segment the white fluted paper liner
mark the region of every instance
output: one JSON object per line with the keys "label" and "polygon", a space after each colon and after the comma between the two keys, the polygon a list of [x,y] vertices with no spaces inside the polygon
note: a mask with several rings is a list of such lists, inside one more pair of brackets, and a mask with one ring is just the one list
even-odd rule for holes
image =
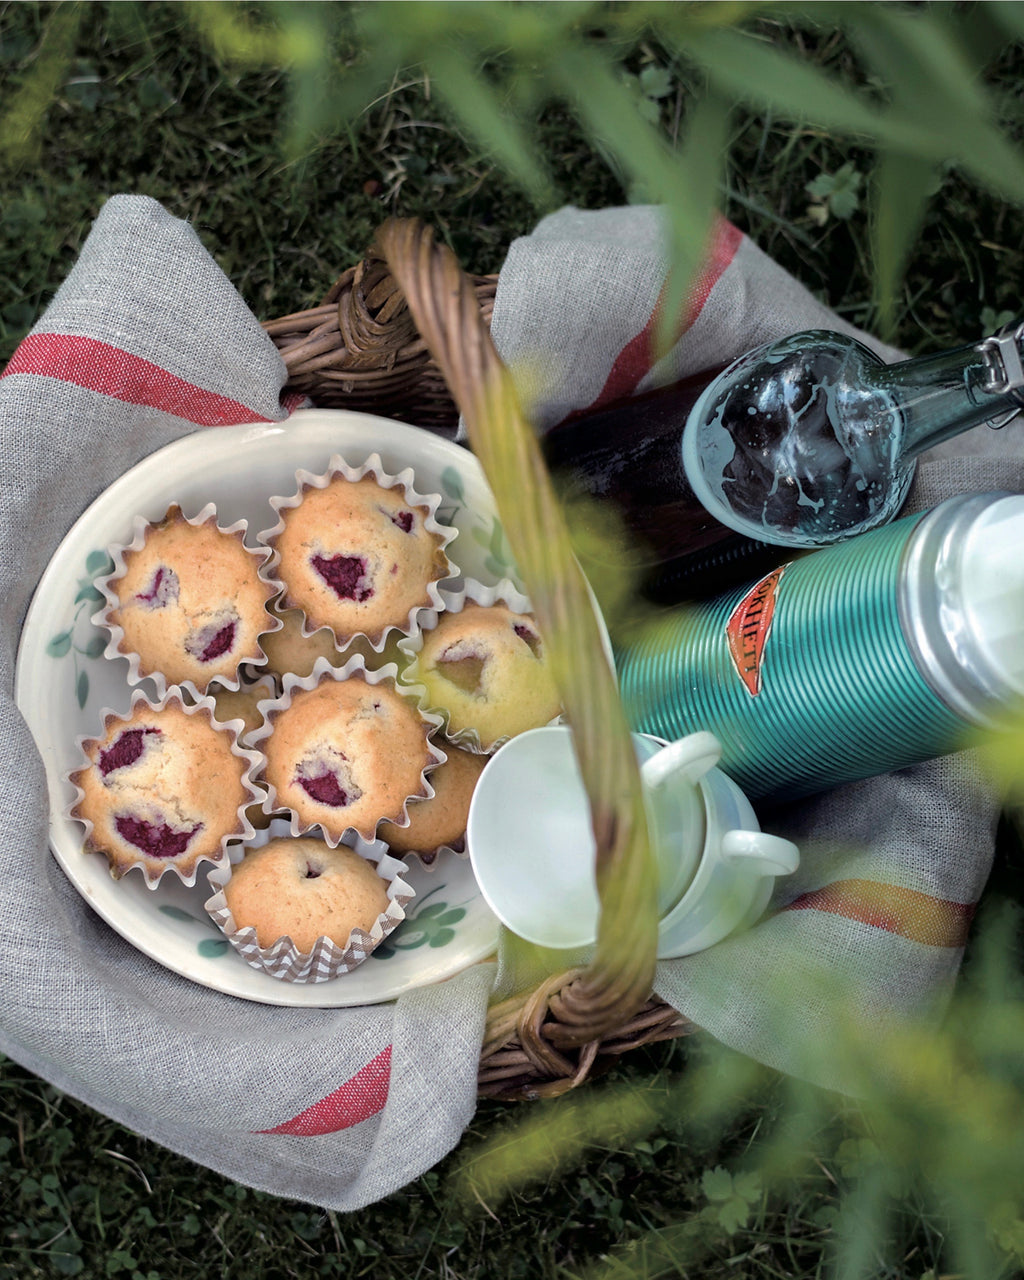
{"label": "white fluted paper liner", "polygon": [[310,952],[301,952],[286,935],[269,947],[260,948],[255,928],[237,929],[224,892],[236,865],[242,860],[247,850],[261,847],[273,839],[293,835],[287,822],[276,818],[267,830],[260,832],[245,844],[232,847],[228,864],[208,872],[207,880],[214,893],[203,905],[239,955],[250,965],[282,981],[305,984],[327,981],[345,974],[363,962],[406,918],[405,908],[415,896],[415,890],[403,878],[406,866],[389,855],[383,841],[366,841],[356,835],[346,845],[375,866],[377,873],[387,884],[388,906],[368,931],[355,927],[342,947],[326,937],[319,937]]}
{"label": "white fluted paper liner", "polygon": [[[397,694],[412,702],[425,724],[428,762],[421,774],[420,796],[432,798],[435,792],[429,781],[429,771],[447,759],[444,749],[433,740],[442,723],[440,716],[427,710],[424,703],[425,691],[421,686],[399,683],[397,664],[387,663],[379,668],[367,667],[364,655],[353,654],[340,669],[333,666],[323,657],[317,659],[311,674],[304,679],[287,673],[283,679],[283,692],[279,697],[258,702],[258,708],[264,716],[264,724],[248,737],[249,744],[261,753],[265,765],[265,744],[272,734],[275,715],[289,707],[297,690],[314,690],[324,679],[342,682],[357,672],[371,685],[386,681],[392,684]],[[353,827],[336,834],[326,831],[320,823],[306,824],[296,812],[279,800],[277,788],[259,774],[265,792],[264,811],[267,815],[289,814],[289,830],[292,835],[319,835],[331,848],[351,838],[367,838]],[[408,824],[408,797],[398,818],[383,813],[379,818],[389,818],[401,826]]]}
{"label": "white fluted paper liner", "polygon": [[[234,676],[214,675],[202,689],[191,679],[171,681],[159,670],[142,670],[142,656],[130,649],[122,649],[122,643],[126,643],[124,629],[110,617],[120,602],[113,585],[127,570],[126,553],[140,551],[144,547],[149,530],[162,521],[150,521],[138,515],[133,520],[133,536],[129,542],[109,545],[107,549],[113,563],[113,569],[95,580],[94,584],[107,603],[90,618],[94,625],[106,631],[109,637],[103,656],[109,659],[126,658],[128,662],[127,682],[131,687],[148,678],[153,682],[160,697],[174,684],[199,698],[216,685],[234,691],[240,687],[243,667],[257,669],[266,663],[266,657],[257,638],[257,652],[240,660]],[[227,526],[216,523],[217,531],[225,535],[237,536],[256,563],[257,579],[266,586],[261,571],[270,553],[265,547],[250,548],[244,541],[248,528],[248,521],[241,519]],[[197,528],[218,516],[213,502],[207,504],[193,517],[188,517],[178,504],[170,504],[168,513],[177,506],[186,523]],[[274,594],[268,586],[264,609],[267,624],[260,635],[279,630],[284,624],[265,607]]]}
{"label": "white fluted paper liner", "polygon": [[[214,699],[207,695],[197,695],[178,686],[169,686],[159,698],[151,698],[141,689],[133,690],[129,712],[121,713],[109,708],[101,708],[99,733],[80,735],[75,739],[82,761],[65,775],[76,797],[64,807],[64,815],[84,827],[84,844],[88,844],[94,832],[94,822],[74,811],[86,794],[73,778],[92,763],[86,754],[85,745],[103,736],[112,721],[130,722],[138,705],[143,704],[156,711],[163,711],[171,701],[177,702],[186,715],[205,717],[213,728],[229,735],[232,754],[247,763],[240,780],[247,794],[237,811],[238,818],[235,828],[222,836],[216,856],[202,855],[188,874],[183,874],[177,865],[170,859],[156,871],[143,857],[123,875],[139,870],[148,889],[155,889],[165,874],[172,873],[186,886],[194,887],[201,864],[208,863],[218,866],[227,864],[229,847],[232,842],[251,839],[257,832],[247,813],[251,806],[263,807],[265,793],[253,778],[263,761],[260,753],[242,745],[240,737],[245,725],[241,718],[222,722],[216,718]],[[101,850],[95,856],[105,857]]]}
{"label": "white fluted paper liner", "polygon": [[[238,690],[228,689],[215,690],[207,696],[212,698],[218,711],[222,710],[222,701],[225,696],[255,696],[256,700],[253,709],[257,713],[260,703],[277,696],[277,686],[273,675],[267,674],[247,683],[243,682]],[[230,716],[230,720],[239,719],[243,726],[238,735],[240,743],[247,748],[251,746],[250,738],[262,725],[262,717],[258,716],[251,725],[247,725],[244,715]]]}
{"label": "white fluted paper liner", "polygon": [[374,451],[360,467],[351,465],[339,454],[331,455],[326,472],[316,474],[303,468],[296,471],[297,490],[293,495],[270,497],[270,505],[280,517],[275,525],[256,534],[258,541],[269,548],[270,556],[260,570],[262,578],[280,594],[283,607],[298,608],[303,612],[303,636],[310,637],[323,626],[312,627],[301,608],[290,603],[287,583],[278,576],[281,558],[274,543],[286,526],[282,512],[299,506],[307,489],[327,487],[336,476],[341,475],[353,482],[370,475],[383,489],[402,487],[408,505],[427,509],[423,527],[439,538],[438,551],[447,572],[424,586],[428,603],[415,606],[409,611],[405,624],[387,624],[377,636],[357,631],[346,637],[335,637],[342,653],[356,640],[365,640],[374,653],[381,653],[393,632],[402,635],[416,634],[420,618],[425,612],[442,610],[444,606],[438,583],[456,577],[457,571],[446,554],[446,549],[457,536],[458,529],[439,522],[435,515],[442,501],[441,494],[421,494],[416,490],[414,470],[408,466],[394,475],[386,471],[380,455]]}
{"label": "white fluted paper liner", "polygon": [[[452,730],[449,721],[449,713],[445,708],[434,705],[418,675],[418,660],[427,636],[437,625],[442,613],[460,613],[468,601],[486,607],[501,603],[515,613],[532,616],[532,607],[529,598],[519,590],[510,579],[506,578],[491,586],[467,577],[458,588],[442,589],[444,609],[427,613],[421,618],[418,632],[399,641],[397,646],[408,662],[399,679],[404,683],[407,679],[411,685],[424,690],[424,706],[442,718],[444,737],[451,743],[478,754],[492,754],[513,735],[500,736],[492,742],[482,743],[479,731],[471,728]],[[563,719],[559,714],[546,723],[557,724]]]}

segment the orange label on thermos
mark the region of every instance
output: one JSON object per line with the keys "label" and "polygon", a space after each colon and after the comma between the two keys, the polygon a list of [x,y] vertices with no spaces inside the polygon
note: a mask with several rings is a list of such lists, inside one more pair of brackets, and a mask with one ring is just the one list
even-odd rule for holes
{"label": "orange label on thermos", "polygon": [[763,657],[774,614],[778,584],[787,566],[783,565],[759,580],[733,610],[726,625],[727,640],[730,656],[738,674],[751,696],[757,696],[761,689],[761,673]]}

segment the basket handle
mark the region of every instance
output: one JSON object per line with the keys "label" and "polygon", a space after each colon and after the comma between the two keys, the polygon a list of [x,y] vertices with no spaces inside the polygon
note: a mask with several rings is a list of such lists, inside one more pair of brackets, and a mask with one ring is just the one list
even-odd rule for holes
{"label": "basket handle", "polygon": [[[494,491],[498,511],[548,646],[591,806],[601,918],[594,958],[586,968],[565,975],[565,983],[552,989],[547,1002],[559,1025],[548,1038],[557,1046],[572,1047],[594,1042],[635,1013],[651,996],[657,939],[656,869],[650,852],[639,771],[611,666],[605,654],[586,581],[573,555],[564,516],[550,480],[535,433],[525,420],[509,373],[497,353],[471,283],[448,248],[435,242],[432,229],[417,219],[391,219],[379,229],[373,251],[387,263],[466,423],[469,441]],[[582,652],[593,658],[585,664],[575,659]]]}

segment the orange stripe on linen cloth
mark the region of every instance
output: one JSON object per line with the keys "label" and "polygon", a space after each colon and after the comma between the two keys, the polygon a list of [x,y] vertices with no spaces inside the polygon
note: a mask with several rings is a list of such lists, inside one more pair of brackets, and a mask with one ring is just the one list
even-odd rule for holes
{"label": "orange stripe on linen cloth", "polygon": [[849,879],[836,881],[819,889],[803,894],[783,909],[787,911],[811,909],[838,915],[898,934],[911,940],[929,946],[956,948],[964,946],[976,905],[943,899],[915,890],[864,879]]}
{"label": "orange stripe on linen cloth", "polygon": [[[668,284],[662,287],[653,310],[643,329],[624,346],[615,360],[600,393],[583,412],[589,412],[632,394],[641,381],[650,371],[657,357],[655,344],[657,330]],[[673,335],[673,345],[691,327],[701,312],[713,288],[732,261],[744,234],[719,215],[714,224],[709,253],[694,282]]]}

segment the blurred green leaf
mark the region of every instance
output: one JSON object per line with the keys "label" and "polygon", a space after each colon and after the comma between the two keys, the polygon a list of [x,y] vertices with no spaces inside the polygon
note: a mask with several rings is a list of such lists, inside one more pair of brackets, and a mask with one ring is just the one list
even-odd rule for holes
{"label": "blurred green leaf", "polygon": [[174,99],[156,76],[150,74],[139,84],[138,93],[139,103],[146,111],[156,111],[161,110],[173,104]]}
{"label": "blurred green leaf", "polygon": [[466,1149],[453,1174],[451,1187],[457,1196],[470,1200],[478,1198],[493,1208],[513,1192],[578,1159],[582,1151],[599,1143],[633,1141],[647,1134],[660,1118],[658,1104],[641,1089],[620,1088],[564,1097],[552,1103],[542,1104],[512,1132],[506,1131]]}
{"label": "blurred green leaf", "polygon": [[662,350],[674,340],[685,309],[685,301],[691,280],[703,261],[718,196],[718,183],[724,156],[728,106],[712,94],[691,109],[682,153],[673,154],[656,131],[640,117],[628,92],[593,50],[579,49],[560,58],[556,71],[566,93],[572,96],[591,131],[611,153],[643,201],[664,204],[669,218],[670,273],[660,309],[658,340]]}
{"label": "blurred green leaf", "polygon": [[1017,41],[1024,40],[1024,5],[1017,0],[990,0],[982,6],[991,20],[1002,27],[1012,40]]}
{"label": "blurred green leaf", "polygon": [[656,65],[648,65],[642,69],[638,76],[639,86],[643,94],[648,98],[659,99],[666,97],[671,93],[673,86],[672,74],[666,68]]}
{"label": "blurred green leaf", "polygon": [[906,262],[919,235],[936,185],[936,167],[933,161],[886,149],[881,152],[874,174],[874,215],[872,226],[874,253],[876,305],[878,309],[880,337],[891,338],[895,323],[895,300]]}
{"label": "blurred green leaf", "polygon": [[428,66],[438,91],[445,99],[468,135],[481,146],[488,157],[503,165],[507,172],[538,202],[552,198],[554,188],[551,177],[539,162],[522,125],[510,115],[507,101],[503,102],[461,51],[451,46],[438,45],[429,52]]}
{"label": "blurred green leaf", "polygon": [[897,146],[901,129],[920,132],[915,147],[898,147],[925,160],[956,159],[974,178],[1003,196],[1024,201],[1024,155],[996,126],[992,107],[979,80],[980,67],[973,63],[938,9],[917,17],[894,6],[856,6],[856,16],[849,24],[849,32],[869,63],[892,90],[895,105],[888,115],[890,125],[877,136]]}
{"label": "blurred green leaf", "polygon": [[853,134],[876,135],[882,123],[874,107],[806,60],[744,32],[720,29],[691,35],[676,47],[677,54],[697,59],[713,83],[735,100],[765,104],[793,119]]}
{"label": "blurred green leaf", "polygon": [[18,164],[30,158],[38,148],[38,131],[67,74],[85,7],[75,3],[56,5],[49,15],[35,58],[31,60],[23,82],[0,116],[0,158]]}

